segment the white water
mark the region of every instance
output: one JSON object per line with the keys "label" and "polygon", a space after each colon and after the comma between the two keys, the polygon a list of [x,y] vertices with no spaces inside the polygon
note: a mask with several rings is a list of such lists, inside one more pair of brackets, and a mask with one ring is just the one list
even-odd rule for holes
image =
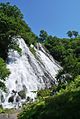
{"label": "white water", "polygon": [[[27,97],[29,97],[34,100],[36,96],[36,91],[40,89],[49,88],[51,85],[52,84],[56,82],[56,81],[55,77],[58,72],[59,69],[61,68],[55,61],[44,49],[41,45],[42,44],[38,44],[38,48],[34,48],[36,52],[36,59],[35,57],[30,51],[29,49],[22,38],[17,38],[19,46],[22,50],[22,55],[20,56],[17,51],[11,51],[9,52],[8,61],[7,67],[10,69],[11,73],[9,77],[6,81],[7,92],[4,96],[5,101],[2,104],[4,108],[10,108],[17,107],[22,104],[22,102],[26,101]],[[18,94],[18,92],[23,91],[23,89],[26,95],[25,99],[21,99],[21,98]],[[14,99],[13,103],[9,102],[9,99],[12,95],[14,98]],[[19,98],[18,102],[17,104],[16,99],[17,95]]]}

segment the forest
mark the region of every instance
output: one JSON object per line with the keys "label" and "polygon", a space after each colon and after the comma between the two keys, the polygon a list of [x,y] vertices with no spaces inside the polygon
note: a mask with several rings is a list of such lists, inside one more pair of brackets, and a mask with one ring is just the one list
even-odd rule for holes
{"label": "forest", "polygon": [[22,111],[19,115],[18,118],[21,119],[78,119],[80,116],[80,36],[77,31],[68,31],[67,34],[69,38],[59,38],[56,36],[48,35],[48,33],[46,31],[42,30],[41,29],[40,34],[41,35],[37,36],[33,33],[31,29],[25,21],[23,15],[18,7],[14,5],[15,6],[10,5],[10,3],[0,3],[0,80],[0,88],[5,91],[6,88],[4,82],[9,75],[10,73],[9,69],[6,66],[7,59],[8,55],[8,51],[11,49],[16,50],[19,52],[21,52],[21,50],[14,39],[14,37],[22,37],[25,41],[28,46],[30,46],[32,43],[34,46],[38,43],[36,42],[40,42],[45,48],[45,49],[49,51],[49,52],[53,57],[53,58],[64,68],[60,70],[56,77],[58,84],[59,85],[54,85],[49,89],[42,90],[38,91],[38,101],[37,101],[33,103],[25,104]]}

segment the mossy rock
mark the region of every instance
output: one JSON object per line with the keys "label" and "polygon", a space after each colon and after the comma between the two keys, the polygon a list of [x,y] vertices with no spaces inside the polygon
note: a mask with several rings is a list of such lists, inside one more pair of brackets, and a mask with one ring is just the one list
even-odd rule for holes
{"label": "mossy rock", "polygon": [[26,92],[24,90],[20,90],[22,91],[18,92],[18,95],[22,98],[20,99],[25,99],[26,97]]}
{"label": "mossy rock", "polygon": [[30,50],[34,56],[36,56],[36,52],[34,48],[35,47],[30,47]]}

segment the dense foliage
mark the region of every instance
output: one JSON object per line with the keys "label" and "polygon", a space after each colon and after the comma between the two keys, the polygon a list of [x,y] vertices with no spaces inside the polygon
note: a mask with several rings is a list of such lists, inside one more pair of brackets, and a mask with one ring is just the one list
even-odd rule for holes
{"label": "dense foliage", "polygon": [[26,106],[25,105],[23,112],[19,115],[19,119],[78,119],[80,116],[80,100],[79,102],[80,98],[80,77],[77,77],[76,79],[69,84],[66,88],[67,89],[59,90],[61,91],[54,96],[49,97],[44,100],[38,102],[32,103],[34,104],[30,104]]}
{"label": "dense foliage", "polygon": [[69,73],[74,78],[78,75],[80,75],[80,38],[76,38],[70,39],[66,38],[68,39],[64,38],[66,39],[61,38],[63,39],[59,38],[50,36],[48,36],[46,41],[44,43],[45,47],[49,50],[50,54],[58,61],[59,61],[63,68],[62,73],[62,74],[65,73]]}
{"label": "dense foliage", "polygon": [[0,58],[0,89],[5,90],[6,88],[4,82],[6,79],[6,77],[8,77],[10,73],[10,71],[6,68],[6,64],[2,58]]}
{"label": "dense foliage", "polygon": [[36,38],[37,38],[35,35],[28,26],[23,19],[23,16],[21,12],[15,5],[13,6],[12,6],[8,3],[0,3],[0,58],[1,56],[4,60],[5,59],[7,58],[7,54],[9,49],[13,48],[13,49],[19,49],[19,47],[20,46],[16,45],[16,48],[15,47],[16,41],[12,38],[14,37],[21,36],[23,39],[24,37],[24,39],[29,46],[32,42],[34,44],[36,42]]}

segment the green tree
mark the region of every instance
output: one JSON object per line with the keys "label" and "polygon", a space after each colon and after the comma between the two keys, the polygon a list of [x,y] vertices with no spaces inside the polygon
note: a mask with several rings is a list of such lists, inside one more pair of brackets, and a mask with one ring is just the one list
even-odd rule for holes
{"label": "green tree", "polygon": [[68,37],[70,37],[71,38],[73,34],[72,35],[72,31],[68,31],[67,33]]}
{"label": "green tree", "polygon": [[41,30],[40,33],[39,37],[40,35],[39,41],[42,42],[46,41],[48,36],[47,32],[43,30]]}
{"label": "green tree", "polygon": [[78,32],[76,31],[72,31],[72,33],[75,37],[75,39],[78,35]]}
{"label": "green tree", "polygon": [[11,16],[16,18],[17,17],[21,19],[23,19],[23,15],[20,10],[16,5],[11,6],[9,2],[5,3],[0,3],[0,12],[3,12],[6,16],[11,17]]}
{"label": "green tree", "polygon": [[[0,6],[0,57],[2,57],[5,61],[8,55],[8,50],[10,49],[17,49],[15,50],[20,51],[19,47],[16,43],[16,40],[12,38],[14,37],[21,36],[26,42],[26,43],[30,45],[31,43],[35,43],[37,40],[36,41],[37,37],[36,36],[31,30],[28,26],[23,19],[23,16],[20,10],[21,9],[16,8],[18,7],[14,5],[15,6],[12,6],[8,3],[1,3]],[[16,48],[15,47],[16,44]]]}

